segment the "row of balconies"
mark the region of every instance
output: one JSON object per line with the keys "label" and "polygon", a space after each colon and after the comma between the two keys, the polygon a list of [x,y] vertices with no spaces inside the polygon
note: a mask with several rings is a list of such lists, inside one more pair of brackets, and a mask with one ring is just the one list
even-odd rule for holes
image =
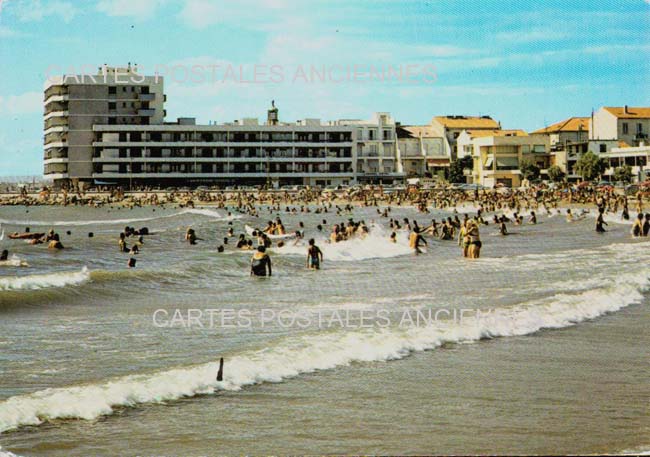
{"label": "row of balconies", "polygon": [[[136,132],[102,132],[98,137],[98,141],[109,142],[141,142],[164,143],[194,142],[201,143],[223,142],[236,143],[249,143],[254,144],[264,142],[275,143],[341,143],[352,142],[351,135],[343,136],[336,134],[329,134],[325,137],[316,139],[310,136],[301,134],[276,136],[267,134],[246,134],[233,132],[213,133],[189,132],[184,133]],[[153,115],[156,111],[151,109],[149,110],[138,110],[139,115]],[[150,114],[143,112],[150,111]]]}

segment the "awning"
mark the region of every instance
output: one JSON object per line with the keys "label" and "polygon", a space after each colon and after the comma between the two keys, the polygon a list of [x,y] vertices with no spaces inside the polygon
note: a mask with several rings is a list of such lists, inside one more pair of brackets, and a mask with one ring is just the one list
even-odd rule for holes
{"label": "awning", "polygon": [[448,167],[450,166],[450,162],[448,158],[435,159],[429,158],[427,160],[427,166],[432,167]]}
{"label": "awning", "polygon": [[493,159],[492,157],[488,157],[484,165],[484,168],[491,168],[493,163]]}

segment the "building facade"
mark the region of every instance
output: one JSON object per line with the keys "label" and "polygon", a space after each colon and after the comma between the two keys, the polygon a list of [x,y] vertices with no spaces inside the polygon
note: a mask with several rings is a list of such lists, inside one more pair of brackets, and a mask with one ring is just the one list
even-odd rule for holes
{"label": "building facade", "polygon": [[93,146],[95,125],[145,125],[162,123],[164,116],[163,102],[164,104],[163,83],[161,78],[139,76],[136,68],[130,66],[126,68],[101,68],[97,75],[69,75],[57,78],[51,78],[46,82],[44,90],[44,173],[46,177],[60,182],[67,181],[91,181],[93,177]]}
{"label": "building facade", "polygon": [[437,116],[432,119],[431,124],[432,128],[439,132],[439,134],[445,138],[447,142],[449,150],[449,155],[452,161],[457,159],[459,155],[457,140],[461,133],[465,130],[501,130],[500,124],[489,116],[479,116],[449,115],[447,116]]}
{"label": "building facade", "polygon": [[403,182],[405,176],[400,158],[398,154],[396,128],[396,124],[388,112],[378,112],[369,120],[344,119],[335,122],[336,125],[349,127],[354,129],[356,166],[356,173],[357,181],[361,184],[393,184]]}
{"label": "building facade", "polygon": [[585,141],[589,139],[589,126],[590,118],[586,117],[572,117],[530,133],[534,135],[548,135],[549,137],[552,150],[561,150],[566,149],[567,145],[571,143],[577,143]]}
{"label": "building facade", "polygon": [[524,160],[532,162],[542,170],[548,169],[550,162],[550,139],[545,135],[531,135],[527,136],[487,136],[474,138],[474,157],[473,182],[492,188],[499,184],[510,187],[521,187],[523,179],[520,167]]}
{"label": "building facade", "polygon": [[638,146],[643,142],[648,143],[648,136],[650,133],[650,107],[631,107],[627,106],[621,107],[602,107],[592,115],[590,122],[590,140],[615,140],[623,141],[630,146]]}
{"label": "building facade", "polygon": [[402,169],[407,178],[420,177],[433,177],[449,168],[450,164],[450,158],[445,138],[441,136],[429,125],[398,125],[396,129],[398,155],[402,165]]}

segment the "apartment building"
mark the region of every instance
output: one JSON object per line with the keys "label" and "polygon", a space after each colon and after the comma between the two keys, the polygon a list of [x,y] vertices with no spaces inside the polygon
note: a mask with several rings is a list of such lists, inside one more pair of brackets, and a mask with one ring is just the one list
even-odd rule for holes
{"label": "apartment building", "polygon": [[464,130],[501,130],[500,123],[494,120],[489,116],[479,116],[479,117],[459,115],[449,115],[445,116],[437,116],[432,119],[431,124],[432,128],[445,138],[448,144],[450,159],[455,160],[459,157],[458,152],[457,139]]}
{"label": "apartment building", "polygon": [[590,120],[590,140],[620,140],[631,146],[639,146],[643,141],[647,144],[650,132],[650,107],[631,107],[627,106],[621,107],[602,107],[593,114]]}
{"label": "apartment building", "polygon": [[162,78],[141,76],[137,74],[137,67],[129,66],[125,68],[115,68],[101,67],[96,75],[69,75],[48,79],[44,88],[44,173],[47,178],[60,182],[71,180],[91,181],[93,177],[93,146],[95,125],[145,125],[162,123],[164,116],[164,99]]}
{"label": "apartment building", "polygon": [[217,125],[196,125],[194,118],[181,118],[175,124],[151,125],[94,125],[94,138],[93,178],[102,182],[126,185],[158,185],[163,186],[196,185],[267,185],[273,187],[288,185],[302,185],[319,186],[349,184],[356,182],[354,163],[354,130],[350,127],[324,124],[314,118],[291,124],[268,122],[262,125],[255,118],[247,118],[233,123]]}
{"label": "apartment building", "polygon": [[391,184],[403,182],[405,176],[400,158],[398,154],[396,128],[396,124],[388,112],[378,112],[369,120],[345,119],[333,122],[335,125],[353,128],[355,132],[355,139],[356,179],[361,184]]}
{"label": "apartment building", "polygon": [[510,187],[518,187],[522,185],[523,179],[520,168],[522,161],[526,160],[533,163],[543,170],[547,169],[550,164],[550,138],[546,135],[530,135],[526,136],[488,136],[478,137],[473,140],[474,161],[473,182],[489,187],[493,187],[500,184]]}
{"label": "apartment building", "polygon": [[398,155],[402,164],[402,169],[407,177],[421,177],[428,176],[433,177],[450,166],[450,158],[445,138],[441,136],[439,132],[430,125],[398,125],[396,129]]}
{"label": "apartment building", "polygon": [[606,153],[600,156],[607,162],[608,168],[604,171],[604,176],[608,177],[613,180],[614,170],[618,167],[625,166],[629,166],[631,170],[634,183],[642,182],[650,177],[650,146],[646,145],[635,147],[617,147]]}
{"label": "apartment building", "polygon": [[529,136],[525,131],[516,129],[506,130],[496,129],[494,130],[463,130],[457,139],[458,158],[469,156],[473,157],[478,155],[478,145],[473,141],[477,138],[496,136],[502,136],[506,137],[515,136]]}
{"label": "apartment building", "polygon": [[572,117],[533,132],[530,134],[539,135],[548,135],[550,140],[552,150],[560,150],[565,149],[568,144],[582,142],[589,139],[589,128],[590,118],[586,117]]}
{"label": "apartment building", "polygon": [[180,186],[206,184],[235,185],[329,185],[352,184],[359,182],[390,183],[403,179],[396,146],[395,124],[388,113],[378,113],[368,121],[344,121],[322,122],[318,119],[307,119],[291,123],[280,122],[278,109],[273,102],[264,124],[251,117],[225,124],[197,125],[194,118],[180,118],[175,122],[165,122],[163,77],[138,75],[137,66],[123,68],[101,67],[96,75],[68,75],[47,80],[44,91],[44,175],[58,186],[109,184],[129,186]]}

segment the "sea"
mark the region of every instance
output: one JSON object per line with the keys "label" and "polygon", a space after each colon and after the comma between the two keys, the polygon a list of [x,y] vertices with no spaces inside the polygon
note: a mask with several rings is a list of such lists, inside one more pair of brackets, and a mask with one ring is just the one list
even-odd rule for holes
{"label": "sea", "polygon": [[[9,261],[0,265],[0,456],[196,456],[262,454],[621,454],[650,452],[650,284],[649,241],[630,237],[630,223],[610,214],[606,234],[596,234],[593,212],[570,224],[561,213],[539,211],[537,225],[508,226],[511,235],[501,236],[493,223],[481,227],[481,259],[465,260],[456,241],[443,241],[427,236],[426,252],[416,256],[408,245],[408,231],[397,231],[397,243],[390,243],[388,221],[373,208],[356,208],[350,212],[287,212],[283,204],[281,212],[262,207],[258,217],[212,207],[0,207],[0,249],[9,249]],[[234,248],[238,234],[280,216],[288,231],[303,230],[321,249],[325,258],[320,271],[306,269],[306,241],[288,240],[269,249],[274,275],[263,279],[249,276],[251,252]],[[365,237],[335,244],[326,242],[332,223],[364,220],[370,233]],[[65,248],[57,252],[8,237],[29,227],[31,232],[57,231]],[[125,226],[150,230],[138,255],[119,252],[117,238]],[[410,208],[392,207],[391,218],[415,220],[422,226],[454,215],[450,210],[421,214]],[[201,238],[194,247],[183,240],[188,226]],[[222,381],[216,380],[221,357],[224,361]],[[230,227],[235,233],[218,253]],[[457,212],[474,214],[477,209],[467,205]],[[130,256],[137,259],[136,268],[126,268]]]}

